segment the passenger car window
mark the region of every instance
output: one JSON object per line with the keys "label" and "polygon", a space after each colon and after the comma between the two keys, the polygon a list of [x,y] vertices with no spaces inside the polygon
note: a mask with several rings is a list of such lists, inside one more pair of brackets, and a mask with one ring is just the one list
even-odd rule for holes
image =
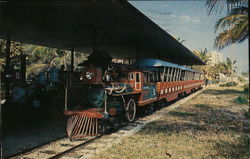
{"label": "passenger car window", "polygon": [[140,82],[139,73],[136,73],[136,82]]}

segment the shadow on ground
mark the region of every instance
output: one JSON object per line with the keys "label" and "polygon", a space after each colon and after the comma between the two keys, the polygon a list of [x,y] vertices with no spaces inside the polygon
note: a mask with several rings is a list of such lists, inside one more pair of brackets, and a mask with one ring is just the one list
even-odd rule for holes
{"label": "shadow on ground", "polygon": [[222,156],[228,159],[249,159],[250,153],[250,140],[249,136],[245,135],[241,135],[243,136],[238,137],[236,141],[234,143],[226,142],[223,140],[219,140],[216,145],[215,148],[216,149],[218,154],[215,156],[213,157],[215,158],[219,156]]}
{"label": "shadow on ground", "polygon": [[215,95],[226,94],[246,94],[246,92],[239,90],[231,89],[217,90],[212,89],[208,89],[204,91],[204,93],[209,94]]}
{"label": "shadow on ground", "polygon": [[66,136],[65,125],[66,127],[66,118],[62,117],[53,117],[55,118],[50,118],[46,120],[36,120],[21,122],[15,125],[15,124],[7,126],[5,120],[3,123],[4,126],[2,132],[3,138],[2,142],[3,154],[2,158],[7,158],[16,154],[30,150],[40,145],[42,145],[50,142],[51,141],[62,138],[62,137]]}
{"label": "shadow on ground", "polygon": [[164,119],[159,121],[155,121],[147,125],[140,133],[143,135],[155,135],[161,133],[171,136],[172,135],[178,135],[182,134],[196,138],[196,134],[201,134],[207,136],[222,134],[231,134],[229,135],[236,134],[240,137],[237,137],[237,142],[231,143],[221,140],[218,141],[213,139],[212,142],[216,143],[214,148],[217,152],[218,156],[210,156],[213,158],[218,158],[219,155],[227,158],[239,158],[243,159],[249,157],[250,153],[250,141],[249,136],[247,136],[250,132],[249,122],[246,122],[243,117],[236,113],[229,110],[215,108],[208,104],[195,104],[188,108],[183,108],[175,110],[170,112],[165,115]]}
{"label": "shadow on ground", "polygon": [[240,118],[238,114],[229,110],[217,109],[211,107],[211,106],[203,104],[197,104],[193,106],[199,108],[195,111],[191,112],[185,112],[177,110],[167,113],[164,120],[156,121],[149,124],[145,127],[143,132],[147,134],[152,133],[157,133],[161,132],[168,133],[180,133],[191,130],[194,131],[204,131],[207,133],[226,133],[250,133],[250,128],[247,122],[245,122]]}

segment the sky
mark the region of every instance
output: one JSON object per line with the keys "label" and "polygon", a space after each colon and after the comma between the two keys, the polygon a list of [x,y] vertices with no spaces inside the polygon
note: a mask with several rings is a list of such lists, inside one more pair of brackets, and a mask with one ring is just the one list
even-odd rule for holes
{"label": "sky", "polygon": [[188,0],[179,0],[175,1],[129,1],[131,4],[162,28],[172,36],[176,38],[181,38],[181,40],[185,40],[183,43],[188,49],[193,50],[198,50],[207,48],[209,52],[214,51],[220,52],[223,56],[223,60],[226,60],[226,56],[233,60],[236,60],[237,71],[245,72],[249,70],[249,49],[248,40],[246,40],[242,43],[232,45],[227,47],[222,50],[217,50],[213,45],[217,34],[214,31],[214,26],[217,20],[225,16],[226,12],[208,15],[207,13],[207,9],[205,5],[205,0],[194,1]]}

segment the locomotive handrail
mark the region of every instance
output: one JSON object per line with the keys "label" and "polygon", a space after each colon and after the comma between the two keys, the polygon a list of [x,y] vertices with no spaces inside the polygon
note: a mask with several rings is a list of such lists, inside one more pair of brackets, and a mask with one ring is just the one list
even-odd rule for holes
{"label": "locomotive handrail", "polygon": [[[109,91],[109,93],[107,94],[111,95],[113,91],[114,91],[119,94],[122,93],[127,87],[125,82],[125,86],[120,90],[120,88],[118,87],[114,87],[114,83],[112,83],[112,87],[111,88],[107,88],[105,89]],[[121,91],[118,91],[119,90]]]}

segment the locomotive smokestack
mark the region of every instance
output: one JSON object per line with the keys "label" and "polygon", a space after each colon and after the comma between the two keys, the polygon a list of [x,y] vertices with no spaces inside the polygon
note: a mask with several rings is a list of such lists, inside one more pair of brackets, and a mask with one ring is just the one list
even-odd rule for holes
{"label": "locomotive smokestack", "polygon": [[88,58],[87,63],[87,65],[91,65],[90,64],[94,65],[98,67],[106,67],[110,64],[112,60],[112,56],[105,51],[101,50],[96,50],[96,51],[92,53],[92,54],[87,57]]}

